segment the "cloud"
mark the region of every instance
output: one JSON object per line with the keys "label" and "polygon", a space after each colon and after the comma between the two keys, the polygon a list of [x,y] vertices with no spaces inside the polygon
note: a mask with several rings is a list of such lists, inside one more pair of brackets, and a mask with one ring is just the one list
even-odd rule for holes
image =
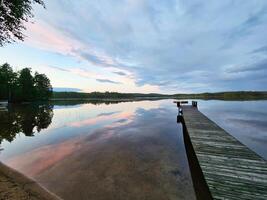
{"label": "cloud", "polygon": [[65,35],[61,32],[55,28],[46,23],[42,20],[39,20],[38,23],[27,23],[28,36],[26,39],[26,44],[33,46],[37,48],[62,54],[66,55],[70,55],[74,56],[74,52],[73,54],[74,49],[78,48],[82,48],[82,45],[76,40]]}
{"label": "cloud", "polygon": [[59,54],[76,58],[79,61],[86,61],[90,64],[100,67],[116,68],[120,64],[111,57],[107,55],[102,51],[97,49],[91,45],[73,37],[69,36],[69,33],[63,31],[57,30],[58,27],[54,27],[43,20],[39,20],[38,23],[27,23],[28,36],[29,36],[26,40],[26,44],[33,46],[33,47],[42,49],[48,51],[54,52]]}
{"label": "cloud", "polygon": [[82,57],[91,62],[98,65],[104,65],[105,63],[105,61],[101,58],[93,54],[90,54],[86,52],[80,52],[81,57]]}
{"label": "cloud", "polygon": [[262,71],[264,71],[262,70],[267,71],[267,59],[264,59],[264,60],[251,64],[242,66],[238,66],[230,69],[226,72],[230,73],[238,73],[249,72]]}
{"label": "cloud", "polygon": [[114,81],[107,79],[97,79],[95,80],[102,83],[106,83],[117,84],[122,84],[120,82]]}
{"label": "cloud", "polygon": [[[62,0],[46,0],[47,10],[36,13],[37,22],[29,29],[31,42],[38,41],[35,46],[44,47],[48,50],[52,49],[57,52],[90,63],[87,68],[91,70],[98,67],[112,69],[115,75],[125,76],[124,71],[131,75],[138,87],[149,85],[160,88],[163,92],[172,90],[181,91],[203,92],[208,89],[213,90],[257,89],[264,87],[256,79],[262,75],[248,72],[264,69],[264,65],[260,65],[260,61],[266,59],[267,33],[266,25],[267,21],[267,2],[263,0],[251,1],[233,0],[217,1],[203,1],[199,0],[187,1],[170,0],[170,1],[143,0],[93,1],[82,0],[78,2]],[[96,78],[99,82],[114,83],[118,84],[118,81],[110,81],[113,76],[102,78]],[[246,71],[247,75],[232,75],[241,70]],[[232,65],[234,69],[227,72],[224,67]],[[224,81],[231,76],[231,86]],[[262,54],[255,57],[255,53],[261,53]],[[250,65],[252,61],[259,64]],[[201,74],[193,74],[199,70]]]}
{"label": "cloud", "polygon": [[[54,66],[49,66],[49,68],[55,69],[61,71],[68,72],[77,75],[81,77],[92,79],[93,79],[99,82],[106,83],[120,84],[120,82],[116,81],[108,80],[110,79],[103,78],[101,77],[106,77],[94,72],[91,72],[88,70],[81,68],[72,67],[67,69],[67,68],[58,67]],[[100,78],[95,78],[98,77]]]}
{"label": "cloud", "polygon": [[48,66],[51,68],[61,71],[65,72],[69,72],[69,70],[65,69],[65,68],[53,66]]}
{"label": "cloud", "polygon": [[263,46],[259,48],[252,51],[251,53],[266,53],[267,51],[267,45],[265,46]]}
{"label": "cloud", "polygon": [[112,73],[114,73],[121,76],[126,76],[127,74],[123,72],[119,71],[115,72]]}

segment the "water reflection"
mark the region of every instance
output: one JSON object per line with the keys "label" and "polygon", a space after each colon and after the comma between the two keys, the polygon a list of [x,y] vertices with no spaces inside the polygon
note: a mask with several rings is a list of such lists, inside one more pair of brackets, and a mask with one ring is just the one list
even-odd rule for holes
{"label": "water reflection", "polygon": [[[22,133],[26,136],[33,136],[37,132],[39,133],[42,129],[46,129],[51,124],[53,116],[53,109],[55,105],[58,108],[65,108],[62,106],[80,106],[84,104],[100,105],[104,105],[117,104],[124,101],[99,101],[101,100],[79,101],[80,100],[66,101],[61,100],[59,101],[55,101],[49,104],[25,104],[21,105],[17,104],[10,104],[6,111],[0,111],[0,144],[5,140],[11,143],[15,139],[17,134]],[[110,113],[101,113],[97,116],[111,115],[117,112],[112,112]]]}
{"label": "water reflection", "polygon": [[53,101],[53,104],[60,106],[66,106],[77,105],[86,104],[101,105],[106,104],[104,105],[117,104],[124,102],[131,102],[134,100],[123,100],[125,101],[119,100],[107,100],[109,99],[104,100],[100,100],[94,99],[96,100],[91,99],[89,100],[57,100]]}
{"label": "water reflection", "polygon": [[[76,151],[48,170],[44,170],[35,175],[35,179],[41,183],[46,187],[65,199],[153,199],[157,200],[168,199],[172,197],[176,199],[194,199],[194,195],[190,180],[190,176],[187,164],[181,131],[177,125],[175,117],[176,110],[169,107],[157,107],[149,109],[142,108],[141,103],[131,112],[127,109],[119,113],[130,113],[127,115],[117,115],[117,119],[108,125],[100,128],[90,134],[84,134],[82,137],[70,139],[68,145]],[[61,144],[56,147],[49,147],[54,153]],[[82,123],[80,125],[88,126],[88,123]],[[126,122],[122,119],[130,119]],[[108,111],[106,114],[113,113]],[[34,167],[31,171],[35,171]]]}
{"label": "water reflection", "polygon": [[16,138],[17,133],[22,133],[26,136],[34,136],[35,132],[39,132],[43,129],[47,129],[52,121],[53,115],[53,105],[47,104],[43,105],[31,104],[25,105],[12,105],[8,106],[8,110],[6,111],[0,112],[0,145],[4,139],[11,142]]}
{"label": "water reflection", "polygon": [[35,137],[27,137],[17,138],[11,143],[4,143],[5,150],[0,155],[0,160],[11,167],[34,179],[40,184],[64,199],[153,199],[158,200],[174,198],[179,199],[195,199],[186,158],[181,131],[176,122],[176,109],[170,101],[143,101],[141,102],[131,102],[116,104],[103,104],[99,105],[91,104],[54,106],[54,116],[49,128],[41,130],[42,134],[35,134]]}
{"label": "water reflection", "polygon": [[[0,161],[34,179],[51,191],[66,199],[172,199],[194,199],[194,193],[192,188],[182,135],[182,129],[176,124],[177,109],[170,99],[159,101],[119,102],[101,102],[97,101],[82,103],[75,101],[57,101],[50,105],[33,105],[13,106],[9,107],[9,112],[0,112],[0,133],[3,150],[0,154]],[[263,140],[262,145],[255,141],[255,146],[260,146],[262,150],[266,149],[266,129],[267,115],[266,111],[267,103],[249,103],[243,102],[239,103],[218,101],[199,101],[200,110],[216,121],[224,128],[244,140],[250,148],[255,139]],[[259,148],[255,148],[257,152]]]}
{"label": "water reflection", "polygon": [[237,101],[233,102],[227,101],[217,101],[214,100],[210,101],[201,101],[199,104],[199,109],[210,118],[232,135],[255,152],[266,160],[267,160],[267,101]]}

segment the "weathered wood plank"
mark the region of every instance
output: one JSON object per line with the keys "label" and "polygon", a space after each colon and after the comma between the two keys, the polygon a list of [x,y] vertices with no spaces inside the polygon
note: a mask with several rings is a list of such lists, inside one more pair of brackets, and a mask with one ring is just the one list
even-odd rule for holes
{"label": "weathered wood plank", "polygon": [[189,106],[182,106],[184,123],[185,128],[191,143],[199,165],[210,192],[213,199],[219,199],[240,200],[244,199],[263,200],[267,200],[267,162],[220,127],[208,118],[197,109],[197,107]]}

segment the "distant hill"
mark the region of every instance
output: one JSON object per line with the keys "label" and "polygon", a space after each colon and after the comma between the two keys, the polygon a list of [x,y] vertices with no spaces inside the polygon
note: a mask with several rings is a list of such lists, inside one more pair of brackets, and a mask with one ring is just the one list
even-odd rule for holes
{"label": "distant hill", "polygon": [[54,91],[52,99],[56,100],[57,99],[80,99],[78,100],[85,99],[127,99],[131,100],[136,99],[164,99],[168,98],[179,99],[204,99],[209,100],[207,99],[229,100],[250,100],[267,99],[267,91],[245,91],[225,92],[207,93],[185,94],[163,94],[151,93],[147,94],[139,93],[128,93],[106,92],[93,92],[89,93],[75,92],[58,92]]}
{"label": "distant hill", "polygon": [[208,99],[229,100],[252,100],[263,99],[267,99],[267,91],[236,91],[232,92],[224,92],[208,93],[190,94],[177,94],[173,95],[177,98],[194,99]]}

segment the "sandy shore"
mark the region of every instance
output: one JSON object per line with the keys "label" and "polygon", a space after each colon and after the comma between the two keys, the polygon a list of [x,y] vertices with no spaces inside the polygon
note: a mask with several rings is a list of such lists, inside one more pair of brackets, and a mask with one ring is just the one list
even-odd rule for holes
{"label": "sandy shore", "polygon": [[58,198],[40,186],[34,181],[6,166],[0,162],[0,200],[56,200],[60,199]]}

